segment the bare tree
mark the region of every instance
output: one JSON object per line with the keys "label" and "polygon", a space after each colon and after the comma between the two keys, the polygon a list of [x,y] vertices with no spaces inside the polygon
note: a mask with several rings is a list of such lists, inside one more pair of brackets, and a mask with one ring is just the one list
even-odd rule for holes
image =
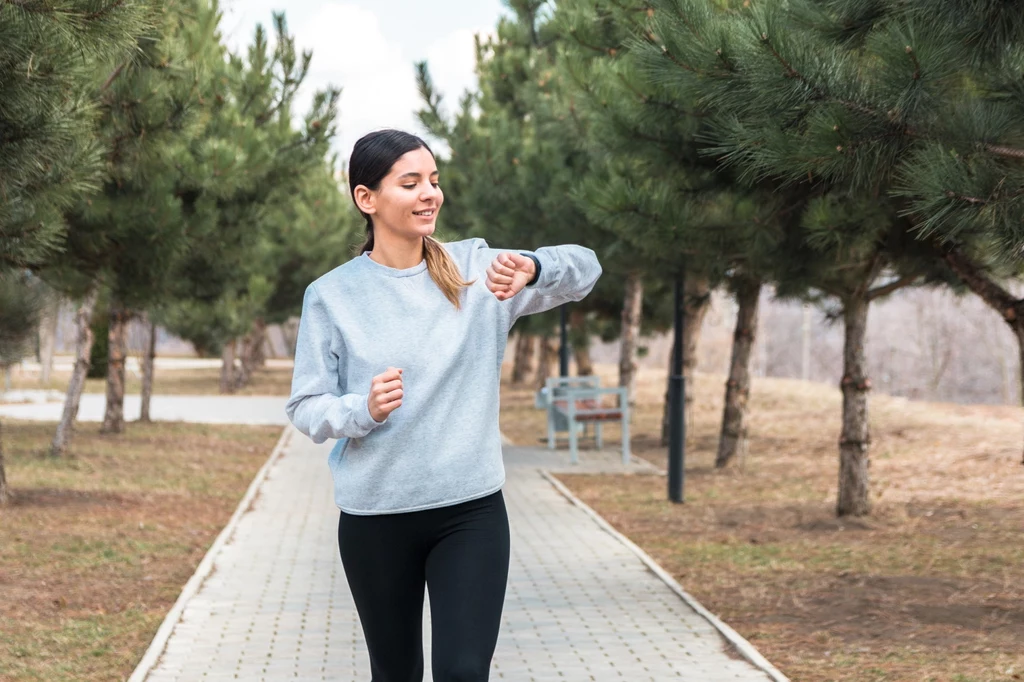
{"label": "bare tree", "polygon": [[759,280],[744,280],[739,282],[736,288],[738,307],[729,376],[726,385],[726,393],[718,451],[715,463],[716,468],[722,468],[728,465],[745,442],[746,436],[745,420],[750,390],[750,360],[757,327],[758,305],[762,286]]}
{"label": "bare tree", "polygon": [[106,388],[106,404],[101,433],[120,433],[124,431],[125,364],[127,353],[127,336],[128,324],[132,317],[132,312],[119,305],[112,304],[110,312],[110,322],[108,330],[108,368]]}
{"label": "bare tree", "polygon": [[85,383],[86,375],[90,366],[90,354],[94,340],[91,328],[92,317],[98,296],[98,284],[94,284],[84,298],[76,313],[76,358],[64,405],[63,413],[50,448],[50,455],[55,457],[65,455],[73,432],[73,425],[78,413],[81,396]]}
{"label": "bare tree", "polygon": [[142,358],[142,377],[141,404],[139,422],[151,422],[150,407],[152,394],[156,348],[157,328],[155,323],[144,312],[143,319],[148,330]]}

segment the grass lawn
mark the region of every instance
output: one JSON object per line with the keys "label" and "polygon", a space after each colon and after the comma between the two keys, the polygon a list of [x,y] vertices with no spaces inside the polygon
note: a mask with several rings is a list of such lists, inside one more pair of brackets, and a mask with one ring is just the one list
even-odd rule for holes
{"label": "grass lawn", "polygon": [[[559,478],[577,495],[651,555],[693,595],[743,635],[795,682],[842,681],[982,682],[1024,679],[1024,473],[1021,463],[1024,413],[1020,408],[917,403],[881,395],[870,399],[873,514],[861,519],[835,518],[841,397],[836,387],[777,379],[756,379],[752,391],[748,450],[736,468],[714,471],[725,376],[698,376],[686,458],[686,504],[669,504],[664,475],[564,475]],[[632,445],[634,454],[664,467],[668,450],[659,443],[666,373],[645,369],[640,376]],[[504,384],[502,390],[502,429],[515,443],[537,446],[544,433],[544,413],[533,408],[533,389]],[[618,376],[613,366],[598,366],[603,384],[614,385]],[[606,449],[618,449],[617,427],[607,427]]]}
{"label": "grass lawn", "polygon": [[[195,368],[191,369],[158,369],[154,372],[153,395],[163,394],[174,395],[219,395],[220,369]],[[254,372],[250,383],[237,391],[233,395],[289,395],[292,373],[292,367],[264,367]],[[48,385],[41,385],[36,373],[15,373],[11,380],[12,389],[47,389],[66,392],[71,373],[55,371],[50,375]],[[126,372],[126,394],[141,394],[141,376]],[[106,378],[86,379],[85,393],[106,393]]]}
{"label": "grass lawn", "polygon": [[218,533],[224,527],[257,471],[268,457],[281,432],[281,427],[191,425],[176,423],[130,424],[121,436],[100,436],[97,424],[78,424],[70,457],[54,461],[45,455],[56,425],[50,423],[2,421],[8,479],[16,499],[0,513],[0,681],[93,682],[126,679],[144,653],[157,628]]}

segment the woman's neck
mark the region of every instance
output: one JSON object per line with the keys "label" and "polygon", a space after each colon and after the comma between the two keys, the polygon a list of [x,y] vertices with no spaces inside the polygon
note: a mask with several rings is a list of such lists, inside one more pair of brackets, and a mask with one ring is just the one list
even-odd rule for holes
{"label": "woman's neck", "polygon": [[373,248],[368,256],[376,262],[395,269],[406,269],[414,267],[424,260],[424,244],[422,238],[412,241],[381,239],[381,231],[375,231]]}

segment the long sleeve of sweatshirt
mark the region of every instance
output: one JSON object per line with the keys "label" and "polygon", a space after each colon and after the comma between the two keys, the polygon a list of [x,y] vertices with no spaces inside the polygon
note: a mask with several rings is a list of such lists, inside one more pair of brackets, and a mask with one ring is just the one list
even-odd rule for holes
{"label": "long sleeve of sweatshirt", "polygon": [[518,293],[507,302],[510,314],[510,327],[519,317],[546,311],[568,302],[581,300],[590,293],[602,273],[602,269],[593,250],[579,245],[570,244],[538,248],[534,251],[524,250],[489,248],[484,240],[472,240],[485,252],[488,265],[500,254],[505,252],[530,253],[540,261],[541,271],[538,280]]}
{"label": "long sleeve of sweatshirt", "polygon": [[295,352],[295,368],[290,398],[286,405],[286,411],[293,424],[316,443],[322,443],[329,438],[362,437],[386,422],[376,422],[368,411],[369,385],[349,393],[350,387],[341,385],[344,348],[339,344],[324,303],[314,283],[306,287]]}

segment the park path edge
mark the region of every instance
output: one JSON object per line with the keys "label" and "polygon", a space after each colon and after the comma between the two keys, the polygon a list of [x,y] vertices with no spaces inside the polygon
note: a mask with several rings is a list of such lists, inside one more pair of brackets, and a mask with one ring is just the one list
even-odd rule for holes
{"label": "park path edge", "polygon": [[284,428],[270,455],[252,481],[228,522],[217,537],[201,561],[196,570],[186,583],[174,604],[162,622],[145,653],[129,678],[127,682],[143,682],[158,662],[181,616],[188,601],[198,592],[206,578],[211,574],[217,556],[221,550],[231,539],[240,519],[244,515],[255,498],[269,470],[287,447],[296,431],[292,425]]}

